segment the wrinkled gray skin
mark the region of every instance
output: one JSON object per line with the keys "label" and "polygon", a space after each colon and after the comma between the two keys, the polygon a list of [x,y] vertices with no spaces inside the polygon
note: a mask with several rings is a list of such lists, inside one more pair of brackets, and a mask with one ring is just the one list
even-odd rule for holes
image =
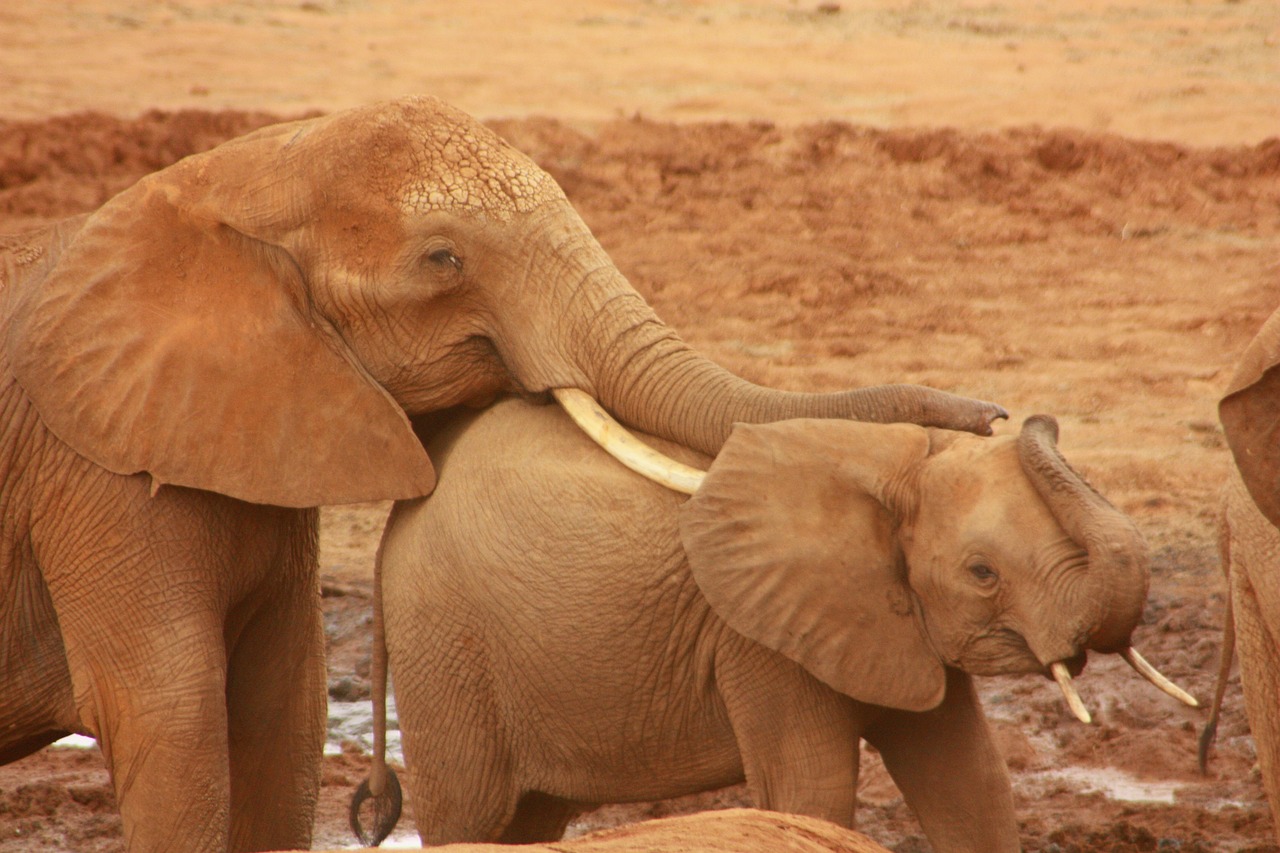
{"label": "wrinkled gray skin", "polygon": [[147,177],[96,211],[42,232],[0,241],[0,589],[0,761],[12,761],[71,731],[96,736],[107,760],[131,851],[307,848],[318,789],[325,716],[323,645],[317,586],[317,504],[422,496],[434,486],[434,469],[405,416],[489,400],[496,392],[581,387],[627,422],[713,453],[735,423],[804,415],[916,421],[986,431],[1000,407],[913,387],[894,386],[830,395],[790,395],[747,384],[690,351],[629,286],[550,177],[471,118],[431,98],[410,98],[260,130]]}
{"label": "wrinkled gray skin", "polygon": [[[1052,451],[1030,458],[1024,436],[987,440],[915,427],[807,420],[736,429],[695,496],[687,500],[625,470],[574,429],[560,411],[507,400],[478,415],[461,416],[428,446],[441,468],[440,485],[431,498],[396,503],[381,544],[379,586],[415,821],[424,845],[474,841],[534,842],[559,838],[571,816],[596,804],[661,799],[746,781],[756,806],[854,824],[860,737],[875,745],[938,852],[1018,850],[1010,782],[975,694],[970,674],[1041,673],[1056,659],[1079,671],[1086,649],[1125,647],[1146,594],[1145,550],[1129,522],[1071,473],[1048,439],[1034,446]],[[1088,498],[1066,508],[1080,526],[1130,550],[1107,563],[1070,537],[1039,487],[1077,483]],[[649,438],[663,452],[705,469],[709,459],[672,444]]]}

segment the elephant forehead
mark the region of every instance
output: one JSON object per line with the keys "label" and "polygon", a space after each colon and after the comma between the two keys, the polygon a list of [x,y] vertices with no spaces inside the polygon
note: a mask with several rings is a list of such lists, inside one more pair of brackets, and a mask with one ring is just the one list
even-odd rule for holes
{"label": "elephant forehead", "polygon": [[464,114],[444,108],[449,112],[448,119],[419,124],[422,130],[417,139],[417,158],[428,168],[409,171],[414,176],[406,185],[401,202],[407,212],[421,214],[444,210],[463,212],[469,209],[492,218],[505,220],[563,196],[561,189],[550,175],[483,125]]}
{"label": "elephant forehead", "polygon": [[505,221],[564,195],[551,176],[473,117],[437,99],[418,96],[357,108],[313,120],[296,132],[285,147],[303,162],[324,161],[324,174],[364,196],[385,199],[410,216],[442,211]]}
{"label": "elephant forehead", "polygon": [[947,507],[950,513],[970,512],[980,508],[985,513],[1008,511],[1010,504],[1022,504],[1030,500],[1036,503],[1034,491],[1026,480],[1019,463],[1015,439],[1011,437],[983,438],[961,434],[940,453],[930,459],[923,472],[922,486],[924,503]]}
{"label": "elephant forehead", "polygon": [[513,152],[467,135],[451,138],[442,148],[432,152],[438,165],[426,175],[407,184],[401,201],[406,213],[422,214],[446,210],[453,212],[472,212],[505,221],[519,214],[527,213],[563,195],[551,177],[529,161],[510,156]]}

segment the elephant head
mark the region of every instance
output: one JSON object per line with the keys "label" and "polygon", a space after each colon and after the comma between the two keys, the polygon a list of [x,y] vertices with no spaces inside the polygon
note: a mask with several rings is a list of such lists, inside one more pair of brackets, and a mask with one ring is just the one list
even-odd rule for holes
{"label": "elephant head", "polygon": [[1057,427],[1052,418],[1037,416],[1026,421],[1019,436],[987,439],[905,425],[870,427],[864,424],[810,421],[737,428],[681,513],[681,533],[694,577],[714,609],[736,631],[795,660],[836,690],[865,702],[918,712],[935,707],[945,692],[944,666],[974,674],[1053,673],[1080,718],[1088,719],[1069,677],[1083,667],[1086,651],[1122,653],[1142,672],[1150,667],[1129,645],[1144,606],[1149,575],[1145,545],[1132,523],[1071,469],[1056,449]]}
{"label": "elephant head", "polygon": [[1266,518],[1280,528],[1280,310],[1268,319],[1242,355],[1227,392],[1219,404],[1219,415],[1228,444],[1250,496]]}
{"label": "elephant head", "polygon": [[717,451],[734,421],[766,421],[797,416],[900,420],[987,432],[1000,407],[911,386],[885,386],[829,395],[784,394],[748,384],[691,351],[626,282],[551,177],[479,123],[432,98],[411,98],[266,128],[148,176],[88,217],[42,276],[11,288],[7,353],[16,376],[50,430],[84,456],[116,473],[149,472],[155,485],[170,483],[211,490],[254,502],[293,506],[418,496],[433,488],[434,472],[406,417],[458,404],[480,404],[501,391],[535,393],[580,388],[634,426],[707,452]]}

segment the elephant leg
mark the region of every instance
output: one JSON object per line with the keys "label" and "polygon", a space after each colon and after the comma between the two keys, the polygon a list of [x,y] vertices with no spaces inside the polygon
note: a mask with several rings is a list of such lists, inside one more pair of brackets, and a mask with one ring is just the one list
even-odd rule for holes
{"label": "elephant leg", "polygon": [[[414,645],[430,648],[435,641],[421,631],[395,630],[396,604],[389,595],[384,602],[388,617],[387,637],[407,774],[406,786],[419,836],[424,847],[463,842],[495,842],[514,818],[520,795],[508,755],[500,741],[502,726],[495,712],[493,696],[467,676],[484,677],[485,668],[463,666],[464,674],[455,672],[452,663],[420,652]],[[418,622],[429,629],[433,622]]]}
{"label": "elephant leg", "polygon": [[969,675],[948,668],[946,696],[938,708],[922,713],[890,711],[869,727],[864,737],[880,751],[886,767],[919,820],[934,850],[940,853],[996,853],[1020,850],[1010,779],[1004,760],[996,748]]}
{"label": "elephant leg", "polygon": [[1247,714],[1254,739],[1263,783],[1273,814],[1280,814],[1280,708],[1280,653],[1276,638],[1269,629],[1260,606],[1256,590],[1246,570],[1233,558],[1230,576],[1230,586],[1240,664],[1241,680]]}
{"label": "elephant leg", "polygon": [[19,759],[76,730],[78,722],[66,656],[56,614],[43,580],[32,560],[19,560],[4,540],[6,531],[0,530],[0,587],[6,591],[0,602],[0,694],[4,699],[0,704],[0,765]]}
{"label": "elephant leg", "polygon": [[[68,474],[51,489],[33,524],[33,551],[58,616],[78,719],[98,740],[110,770],[130,851],[225,851],[229,840],[231,787],[228,738],[227,645],[233,631],[226,618],[238,604],[259,595],[277,562],[280,529],[298,513],[251,505],[206,492],[167,486],[152,494],[147,476],[121,477],[74,459]],[[280,809],[293,804],[261,803],[257,806],[288,821]]]}
{"label": "elephant leg", "polygon": [[1280,815],[1280,612],[1280,533],[1260,512],[1236,476],[1229,481],[1226,490],[1226,546],[1223,551],[1227,561],[1228,582],[1235,624],[1235,633],[1246,712],[1254,739],[1263,783],[1273,814]]}
{"label": "elephant leg", "polygon": [[231,796],[231,823],[230,850],[239,851],[309,848],[320,783],[327,710],[322,616],[317,581],[314,512],[299,514],[298,524],[282,532],[284,555],[274,562],[278,572],[263,597],[251,597],[243,615],[233,609],[228,621],[236,634],[229,661],[227,695]]}
{"label": "elephant leg", "polygon": [[849,828],[855,826],[860,722],[856,702],[821,683],[792,661],[751,643],[746,652],[716,656],[716,681],[740,750],[749,793],[758,808],[818,817]]}
{"label": "elephant leg", "polygon": [[517,805],[515,813],[498,840],[501,844],[526,844],[557,841],[561,839],[570,821],[584,810],[580,804],[532,790],[521,797]]}
{"label": "elephant leg", "polygon": [[77,712],[85,728],[96,737],[110,772],[130,853],[146,851],[224,851],[227,839],[229,813],[224,666],[221,624],[197,615],[162,618],[163,602],[154,599],[152,607],[137,608],[119,600],[108,606],[97,600],[88,614],[73,606],[59,607]]}
{"label": "elephant leg", "polygon": [[[419,836],[424,847],[458,843],[495,843],[502,837],[515,818],[520,794],[512,785],[501,767],[487,766],[484,752],[478,752],[462,763],[446,758],[435,767],[424,768],[422,763],[433,760],[424,755],[415,757],[408,746],[406,737],[406,764],[409,775],[409,792]],[[402,736],[405,718],[401,710]]]}

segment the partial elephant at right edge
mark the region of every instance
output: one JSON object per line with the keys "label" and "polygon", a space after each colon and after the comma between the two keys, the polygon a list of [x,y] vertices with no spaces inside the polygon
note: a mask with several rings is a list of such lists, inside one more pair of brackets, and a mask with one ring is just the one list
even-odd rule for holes
{"label": "partial elephant at right edge", "polygon": [[1200,760],[1203,770],[1213,738],[1234,651],[1239,649],[1241,682],[1249,725],[1256,745],[1258,765],[1273,817],[1280,817],[1280,528],[1280,310],[1271,316],[1242,355],[1226,394],[1219,403],[1219,415],[1235,464],[1224,488],[1220,548],[1228,589],[1228,608],[1225,623],[1222,662],[1212,718],[1201,739]]}
{"label": "partial elephant at right edge", "polygon": [[558,409],[509,400],[453,421],[428,447],[441,475],[433,496],[395,505],[379,557],[380,611],[397,697],[413,813],[424,845],[469,841],[532,842],[558,840],[573,816],[602,803],[649,801],[745,782],[755,806],[855,826],[860,739],[874,745],[938,853],[1020,849],[1009,774],[989,731],[971,676],[1016,673],[1053,674],[1078,718],[1089,719],[1073,683],[1090,651],[1120,654],[1165,691],[1194,702],[1156,672],[1130,646],[1146,600],[1149,573],[1146,545],[1134,525],[1073,471],[1056,448],[1057,424],[1043,415],[1028,419],[1019,435],[988,439],[914,426],[807,420],[737,426],[715,461],[669,442],[645,439],[663,454],[707,470],[689,499],[638,477],[598,450]]}

